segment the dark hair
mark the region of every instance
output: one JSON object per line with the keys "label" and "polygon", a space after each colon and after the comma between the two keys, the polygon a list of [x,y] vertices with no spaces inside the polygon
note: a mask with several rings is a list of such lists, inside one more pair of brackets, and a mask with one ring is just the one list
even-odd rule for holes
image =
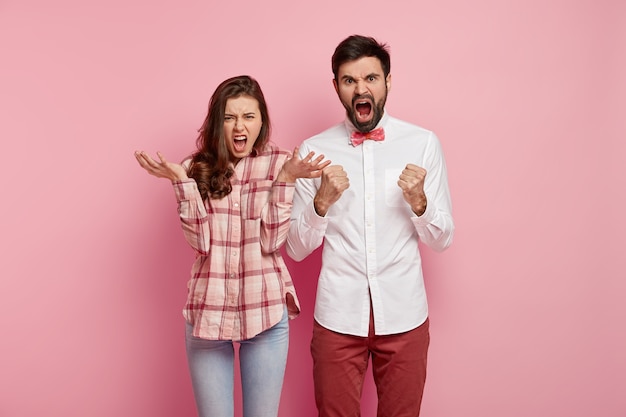
{"label": "dark hair", "polygon": [[230,78],[222,82],[216,89],[209,102],[207,115],[201,128],[196,142],[198,150],[192,156],[188,175],[196,181],[200,193],[203,200],[210,198],[221,199],[232,191],[230,181],[233,171],[230,165],[231,157],[225,142],[224,131],[224,120],[226,103],[228,99],[243,96],[249,96],[257,100],[263,123],[258,137],[254,145],[256,151],[262,150],[269,140],[271,127],[267,105],[259,83],[250,76],[244,75]]}
{"label": "dark hair", "polygon": [[388,44],[380,43],[373,38],[359,35],[352,35],[342,41],[336,48],[332,58],[332,69],[335,80],[337,80],[339,67],[344,63],[356,60],[365,57],[375,57],[379,59],[384,73],[385,79],[390,72],[390,57]]}

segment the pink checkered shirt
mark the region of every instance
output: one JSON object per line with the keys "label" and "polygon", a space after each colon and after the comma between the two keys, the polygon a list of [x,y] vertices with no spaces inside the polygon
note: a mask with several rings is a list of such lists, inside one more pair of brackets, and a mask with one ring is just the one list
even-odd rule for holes
{"label": "pink checkered shirt", "polygon": [[215,340],[243,340],[251,338],[279,322],[287,305],[290,318],[294,318],[300,311],[299,302],[290,276],[280,251],[288,233],[294,188],[294,184],[273,181],[291,153],[269,144],[265,150],[242,159],[234,168],[236,173],[231,178],[232,192],[221,200],[209,199],[203,202],[193,179],[173,183],[178,205],[178,209],[185,238],[197,253],[188,284],[188,297],[183,313],[186,320],[193,325],[193,336]]}

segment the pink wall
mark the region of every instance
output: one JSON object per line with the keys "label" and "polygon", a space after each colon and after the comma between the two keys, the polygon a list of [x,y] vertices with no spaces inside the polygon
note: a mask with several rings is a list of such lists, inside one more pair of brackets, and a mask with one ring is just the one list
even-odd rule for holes
{"label": "pink wall", "polygon": [[[343,117],[331,85],[330,56],[335,45],[349,33],[371,34],[391,44],[393,84],[387,108],[391,114],[437,131],[447,155],[457,229],[455,245],[442,255],[426,251],[433,337],[423,415],[433,417],[625,416],[626,408],[625,255],[626,163],[626,3],[618,0],[404,1],[316,1],[308,8],[290,0],[240,2],[115,0],[103,1],[0,1],[0,149],[3,184],[0,283],[0,417],[69,416],[195,416],[184,351],[181,312],[192,255],[180,233],[173,194],[166,182],[150,178],[135,164],[134,149],[158,150],[175,160],[191,151],[211,93],[221,79],[246,72],[258,78],[267,94],[275,126],[274,141],[288,148]],[[308,348],[318,255],[299,263],[290,263],[304,311],[292,324],[291,348],[280,417],[314,416]],[[363,416],[374,417],[375,402],[372,385],[368,378]]]}

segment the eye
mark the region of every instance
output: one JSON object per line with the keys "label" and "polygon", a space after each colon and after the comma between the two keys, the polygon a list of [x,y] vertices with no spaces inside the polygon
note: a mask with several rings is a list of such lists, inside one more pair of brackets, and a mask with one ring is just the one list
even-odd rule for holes
{"label": "eye", "polygon": [[225,122],[234,120],[234,117],[229,115],[226,115],[224,118],[224,120]]}
{"label": "eye", "polygon": [[255,115],[253,114],[248,114],[244,117],[246,117],[246,119],[251,120],[255,118]]}
{"label": "eye", "polygon": [[369,81],[372,82],[376,80],[376,76],[372,75],[368,77]]}

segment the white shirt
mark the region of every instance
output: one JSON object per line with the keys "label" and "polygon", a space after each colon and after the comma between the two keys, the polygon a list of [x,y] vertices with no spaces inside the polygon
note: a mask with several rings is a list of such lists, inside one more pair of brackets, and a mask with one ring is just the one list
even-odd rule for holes
{"label": "white shirt", "polygon": [[[403,333],[417,327],[427,320],[428,312],[418,241],[420,240],[436,251],[442,251],[451,244],[454,230],[445,162],[439,141],[433,132],[391,117],[385,113],[378,126],[385,129],[385,140],[380,142],[369,140],[354,148],[350,143],[349,136],[354,126],[347,120],[303,142],[300,148],[301,158],[312,150],[317,154],[324,154],[335,165],[341,165],[348,175],[350,186],[329,209],[325,217],[321,217],[314,211],[313,200],[322,179],[297,179],[290,228],[287,241],[287,254],[299,262],[324,243],[314,314],[315,320],[324,327],[336,332],[364,337],[368,335],[371,299],[376,335]],[[425,191],[428,206],[422,216],[415,216],[397,184],[399,175],[409,162],[426,169]]]}

